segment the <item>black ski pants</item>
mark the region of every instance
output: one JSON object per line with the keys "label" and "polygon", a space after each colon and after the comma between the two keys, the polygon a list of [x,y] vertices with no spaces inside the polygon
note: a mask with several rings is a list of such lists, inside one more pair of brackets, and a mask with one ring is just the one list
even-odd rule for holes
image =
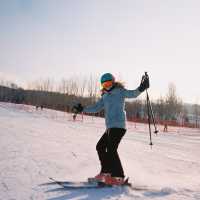
{"label": "black ski pants", "polygon": [[126,129],[120,128],[108,128],[98,142],[96,146],[96,149],[98,153],[99,158],[101,165],[101,173],[109,173],[114,177],[124,177],[124,173],[119,156],[117,150],[119,144],[126,131]]}

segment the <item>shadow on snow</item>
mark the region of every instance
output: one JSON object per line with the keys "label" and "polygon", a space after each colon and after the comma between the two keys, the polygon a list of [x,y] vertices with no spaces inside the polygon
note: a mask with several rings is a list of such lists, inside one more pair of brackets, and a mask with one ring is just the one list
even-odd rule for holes
{"label": "shadow on snow", "polygon": [[110,198],[119,197],[122,195],[128,195],[128,189],[126,188],[110,188],[92,189],[73,189],[59,188],[56,188],[48,190],[47,189],[46,193],[53,192],[60,196],[47,198],[47,200],[63,200],[76,198],[80,200],[88,199],[95,200],[99,200],[105,198]]}
{"label": "shadow on snow", "polygon": [[124,196],[131,198],[131,199],[135,197],[145,197],[149,198],[164,197],[170,195],[176,192],[176,191],[170,188],[163,188],[159,190],[151,189],[136,190],[125,187],[121,188],[117,187],[108,188],[92,189],[68,189],[60,187],[52,188],[48,187],[45,193],[55,193],[53,197],[48,197],[47,200],[63,200],[76,198],[80,200],[89,200],[89,199],[93,200],[97,200],[113,198],[120,199],[121,196],[122,200]]}

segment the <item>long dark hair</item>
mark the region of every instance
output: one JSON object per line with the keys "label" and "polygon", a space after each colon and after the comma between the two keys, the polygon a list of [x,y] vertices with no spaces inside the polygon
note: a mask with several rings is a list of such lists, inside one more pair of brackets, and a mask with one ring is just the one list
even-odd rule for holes
{"label": "long dark hair", "polygon": [[124,84],[121,82],[114,82],[113,87],[116,88],[125,88]]}

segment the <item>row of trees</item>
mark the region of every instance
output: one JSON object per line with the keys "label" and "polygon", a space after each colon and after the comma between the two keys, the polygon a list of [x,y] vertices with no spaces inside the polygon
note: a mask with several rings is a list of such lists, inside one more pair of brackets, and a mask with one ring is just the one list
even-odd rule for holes
{"label": "row of trees", "polygon": [[77,76],[74,76],[67,79],[63,79],[58,83],[57,83],[53,80],[48,78],[44,80],[42,79],[37,80],[29,83],[27,89],[30,90],[44,91],[51,92],[56,92],[68,95],[78,96],[81,97],[86,96],[91,98],[95,98],[98,96],[99,86],[99,82],[96,76],[90,75],[90,77],[89,78],[83,77],[81,78]]}
{"label": "row of trees", "polygon": [[[156,101],[151,103],[152,105],[153,110],[156,117],[157,118],[161,120],[175,120],[182,114],[187,115],[187,110],[185,109],[181,99],[177,97],[176,93],[176,89],[174,84],[170,84],[169,87],[168,93],[165,97],[161,97],[157,100]],[[146,108],[146,104],[145,100],[141,101],[142,100],[136,100],[136,101],[129,103],[126,104],[127,109],[127,113],[128,117],[132,117],[133,116],[139,118],[143,118],[147,112]]]}
{"label": "row of trees", "polygon": [[29,104],[27,105],[41,106],[52,109],[61,110],[65,111],[70,112],[72,107],[77,103],[81,101],[81,102],[88,103],[86,102],[90,100],[89,98],[84,98],[78,97],[74,95],[70,95],[64,94],[57,92],[40,91],[36,90],[24,90],[20,88],[16,89],[10,88],[4,86],[0,86],[0,101],[6,102]]}
{"label": "row of trees", "polygon": [[95,76],[91,75],[89,78],[82,78],[75,76],[71,77],[67,79],[62,79],[58,84],[53,80],[49,78],[45,79],[39,79],[35,81],[28,83],[28,86],[26,90],[17,86],[15,83],[8,81],[0,80],[0,101],[6,101],[17,103],[22,103],[34,105],[42,105],[46,107],[55,109],[64,110],[70,111],[71,107],[78,102],[82,102],[84,105],[93,103],[97,100],[98,96],[99,87],[98,82],[99,82]]}
{"label": "row of trees", "polygon": [[[6,82],[8,84],[0,87],[0,101],[29,104],[37,106],[41,106],[49,108],[67,111],[70,111],[74,104],[81,102],[84,106],[95,102],[99,97],[99,89],[98,80],[93,76],[91,76],[87,79],[79,79],[75,77],[68,79],[63,79],[59,84],[55,84],[52,80],[48,79],[44,80],[38,80],[29,84],[27,90],[20,88],[15,84]],[[190,106],[186,106],[182,101],[176,94],[176,88],[174,84],[170,84],[169,87],[168,92],[165,97],[161,97],[152,103],[153,110],[157,121],[170,120],[181,122],[191,122],[195,123],[197,128],[199,125],[200,108],[197,104]],[[145,119],[147,114],[145,100],[139,100],[137,99],[131,102],[126,102],[126,110],[128,119]],[[4,83],[3,81],[0,81],[0,85],[1,84]],[[103,116],[103,112],[99,115]]]}

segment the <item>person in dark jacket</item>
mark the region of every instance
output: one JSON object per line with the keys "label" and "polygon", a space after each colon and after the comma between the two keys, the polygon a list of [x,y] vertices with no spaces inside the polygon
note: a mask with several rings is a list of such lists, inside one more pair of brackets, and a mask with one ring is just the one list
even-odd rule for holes
{"label": "person in dark jacket", "polygon": [[126,124],[125,101],[126,98],[135,98],[141,94],[145,89],[149,88],[149,80],[148,76],[143,76],[142,80],[138,88],[134,90],[128,90],[124,88],[123,84],[116,82],[114,76],[110,73],[104,73],[101,78],[102,91],[102,95],[100,99],[93,105],[85,107],[85,108],[81,105],[77,106],[81,109],[76,110],[79,112],[91,113],[95,113],[100,111],[104,108],[105,117],[106,129],[104,133],[98,142],[96,147],[101,165],[101,172],[93,178],[98,181],[103,181],[109,185],[119,185],[124,183],[124,177],[125,177],[123,169],[117,150],[121,140],[126,132]]}

